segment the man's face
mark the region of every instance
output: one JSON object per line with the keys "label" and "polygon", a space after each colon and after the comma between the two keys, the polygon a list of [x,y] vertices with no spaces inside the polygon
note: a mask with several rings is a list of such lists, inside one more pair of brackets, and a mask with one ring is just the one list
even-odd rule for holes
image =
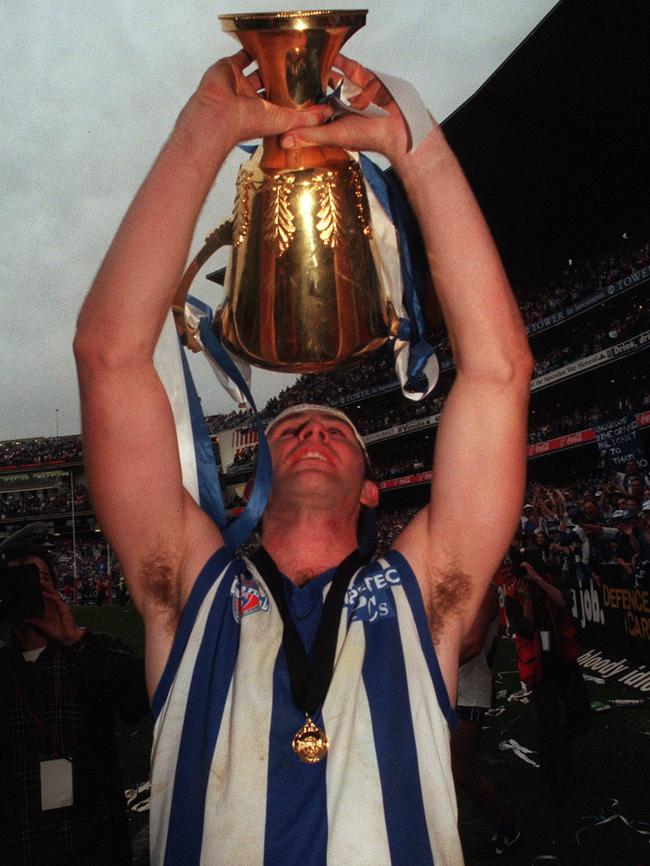
{"label": "man's face", "polygon": [[345,489],[362,489],[365,485],[365,459],[353,430],[345,421],[323,412],[307,411],[289,416],[275,425],[269,437],[269,441],[274,477],[273,487],[282,486],[289,479],[295,493],[315,491],[334,484],[342,494]]}
{"label": "man's face", "polygon": [[630,492],[632,496],[637,497],[641,495],[643,491],[643,481],[639,478],[635,478],[630,480]]}

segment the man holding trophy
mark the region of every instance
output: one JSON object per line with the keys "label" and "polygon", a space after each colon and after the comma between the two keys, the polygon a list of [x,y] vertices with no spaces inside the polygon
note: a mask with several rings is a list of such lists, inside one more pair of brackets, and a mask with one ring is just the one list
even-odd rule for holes
{"label": "man holding trophy", "polygon": [[[462,863],[449,749],[460,644],[517,525],[524,485],[526,412],[532,362],[518,309],[487,227],[460,168],[436,123],[415,149],[403,113],[380,79],[361,65],[335,53],[325,59],[355,85],[352,108],[362,111],[372,102],[383,111],[336,117],[328,104],[309,101],[298,109],[268,101],[263,71],[244,75],[252,57],[242,51],[211,66],[188,102],[123,221],[80,313],[75,348],[80,380],[86,465],[97,517],[119,557],[133,599],[145,621],[148,684],[155,719],[151,799],[152,864],[363,866]],[[450,335],[457,372],[437,434],[430,503],[407,526],[385,558],[367,563],[357,553],[357,520],[361,507],[374,508],[379,498],[361,438],[345,416],[327,407],[297,406],[277,418],[267,430],[274,478],[263,521],[261,553],[238,560],[224,547],[219,529],[184,488],[172,410],[153,363],[154,350],[182,273],[198,215],[223,160],[239,142],[263,136],[267,160],[337,148],[384,153],[403,184],[420,227],[436,292]],[[468,520],[473,520],[472,546],[464,548]]]}

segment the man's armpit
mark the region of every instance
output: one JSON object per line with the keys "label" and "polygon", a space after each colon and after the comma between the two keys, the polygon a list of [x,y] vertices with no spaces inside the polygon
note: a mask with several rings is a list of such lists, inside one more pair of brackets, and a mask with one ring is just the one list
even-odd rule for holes
{"label": "man's armpit", "polygon": [[143,560],[139,568],[138,579],[138,584],[141,588],[145,610],[152,616],[167,618],[170,629],[175,630],[181,610],[181,591],[180,582],[176,569],[170,564],[169,557],[162,554],[155,554]]}
{"label": "man's armpit", "polygon": [[457,616],[462,607],[463,601],[468,599],[472,583],[470,577],[461,571],[457,570],[450,570],[445,575],[439,574],[431,578],[429,601],[427,608],[427,616],[431,635],[434,645],[439,640],[449,619]]}

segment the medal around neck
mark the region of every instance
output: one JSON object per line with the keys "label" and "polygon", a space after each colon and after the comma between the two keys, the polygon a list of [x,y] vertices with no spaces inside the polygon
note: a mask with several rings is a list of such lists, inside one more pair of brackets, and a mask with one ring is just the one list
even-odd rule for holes
{"label": "medal around neck", "polygon": [[303,762],[309,764],[318,763],[327,755],[329,744],[326,734],[317,726],[313,722],[307,714],[305,724],[296,732],[292,740],[292,748],[297,757]]}
{"label": "medal around neck", "polygon": [[290,614],[278,567],[264,547],[260,546],[249,558],[267,585],[283,622],[283,641],[293,701],[305,716],[305,723],[293,736],[291,745],[295,755],[301,761],[308,764],[317,763],[327,756],[329,742],[325,732],[315,725],[311,717],[324,703],[332,677],[339,622],[348,585],[352,576],[364,560],[358,550],[353,551],[337,568],[324,602],[321,618],[315,637],[312,658],[308,657],[303,643]]}
{"label": "medal around neck", "polygon": [[[190,323],[185,321],[185,298],[193,278],[208,258],[222,246],[232,246],[225,282],[225,299],[212,325],[226,348],[252,365],[282,372],[318,372],[363,358],[397,333],[398,317],[382,286],[366,191],[359,165],[343,148],[329,146],[282,149],[277,136],[266,137],[257,154],[239,171],[233,216],[214,230],[180,281],[173,307],[178,327],[190,348],[199,352]],[[324,100],[333,62],[345,41],[365,24],[366,9],[221,15],[221,25],[257,61],[266,101],[297,110],[305,110]]]}

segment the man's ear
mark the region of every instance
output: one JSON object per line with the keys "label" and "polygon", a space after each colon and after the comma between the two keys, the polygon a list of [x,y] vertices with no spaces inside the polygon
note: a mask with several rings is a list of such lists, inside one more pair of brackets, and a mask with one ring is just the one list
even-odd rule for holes
{"label": "man's ear", "polygon": [[366,479],[363,482],[360,498],[360,504],[369,508],[373,508],[377,507],[379,500],[379,489],[377,485],[374,481]]}

